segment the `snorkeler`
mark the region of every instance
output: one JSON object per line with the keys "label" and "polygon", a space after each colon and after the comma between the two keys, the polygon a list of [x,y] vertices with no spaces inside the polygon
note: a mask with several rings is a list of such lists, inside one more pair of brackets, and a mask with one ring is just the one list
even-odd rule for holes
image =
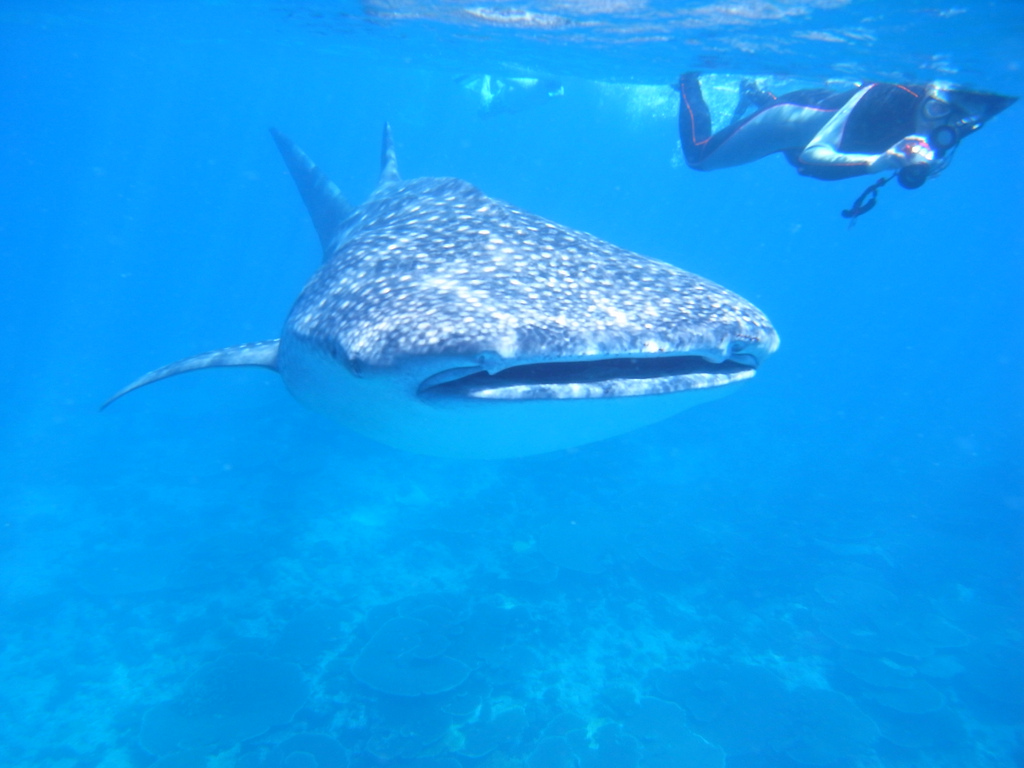
{"label": "snorkeler", "polygon": [[561,83],[549,78],[519,77],[499,77],[485,74],[477,76],[460,76],[456,81],[479,99],[480,115],[487,116],[503,113],[517,112],[527,108],[541,104],[553,98],[563,96],[564,89]]}
{"label": "snorkeler", "polygon": [[[1014,102],[1015,98],[956,89],[941,83],[913,86],[883,83],[870,83],[841,92],[828,89],[806,89],[779,96],[758,89],[750,79],[741,82],[739,99],[730,124],[713,134],[711,114],[705,101],[697,72],[683,74],[680,79],[681,102],[679,116],[680,139],[687,164],[697,170],[712,170],[750,162],[781,151],[801,174],[829,181],[867,174],[892,172],[905,189],[919,188],[927,179],[940,173],[949,163],[960,141]],[[874,206],[878,189],[894,176],[889,176],[873,184],[843,216],[854,219]]]}

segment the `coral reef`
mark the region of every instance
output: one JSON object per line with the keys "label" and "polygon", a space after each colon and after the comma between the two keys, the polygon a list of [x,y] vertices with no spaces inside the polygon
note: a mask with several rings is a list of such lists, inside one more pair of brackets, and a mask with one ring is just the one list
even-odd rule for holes
{"label": "coral reef", "polygon": [[156,755],[165,755],[181,750],[225,748],[262,734],[273,727],[287,724],[308,696],[308,687],[298,668],[291,664],[250,654],[238,654],[223,657],[199,670],[186,680],[182,691],[173,699],[157,704],[147,711],[143,719],[139,740],[145,750]]}
{"label": "coral reef", "polygon": [[472,670],[466,664],[445,654],[449,643],[443,635],[433,629],[427,621],[409,617],[396,617],[380,628],[352,662],[351,671],[357,680],[380,692],[401,696],[418,696],[442,693],[453,689],[466,680]]}

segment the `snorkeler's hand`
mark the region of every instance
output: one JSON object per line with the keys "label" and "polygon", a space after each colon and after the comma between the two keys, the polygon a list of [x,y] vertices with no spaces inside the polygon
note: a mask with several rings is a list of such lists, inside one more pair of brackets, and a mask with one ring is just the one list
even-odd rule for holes
{"label": "snorkeler's hand", "polygon": [[932,163],[935,159],[935,151],[923,136],[911,135],[906,137],[895,144],[887,153],[893,155],[897,160],[899,167]]}
{"label": "snorkeler's hand", "polygon": [[935,152],[925,138],[917,135],[911,135],[901,139],[884,153],[878,156],[871,164],[871,172],[883,172],[897,170],[910,166],[928,164],[935,160]]}

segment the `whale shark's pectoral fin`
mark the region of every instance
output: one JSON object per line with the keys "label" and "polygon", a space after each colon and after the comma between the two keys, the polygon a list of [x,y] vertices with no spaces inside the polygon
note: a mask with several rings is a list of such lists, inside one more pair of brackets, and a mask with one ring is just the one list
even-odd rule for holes
{"label": "whale shark's pectoral fin", "polygon": [[148,384],[183,373],[202,369],[218,367],[237,367],[248,366],[265,367],[276,371],[279,343],[279,339],[275,339],[219,349],[187,358],[159,368],[144,375],[115,394],[101,406],[101,410],[126,394]]}
{"label": "whale shark's pectoral fin", "polygon": [[326,258],[337,235],[354,209],[345,199],[338,188],[313,162],[310,158],[289,139],[272,127],[271,134],[278,148],[307,208],[319,238]]}

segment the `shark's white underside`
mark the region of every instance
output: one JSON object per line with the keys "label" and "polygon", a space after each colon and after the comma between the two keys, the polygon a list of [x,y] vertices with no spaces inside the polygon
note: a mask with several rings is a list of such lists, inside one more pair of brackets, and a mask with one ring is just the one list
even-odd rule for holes
{"label": "shark's white underside", "polygon": [[[664,394],[608,397],[581,391],[577,397],[530,399],[485,392],[483,396],[460,398],[425,398],[417,393],[424,374],[414,365],[398,376],[392,371],[368,371],[359,376],[341,374],[336,361],[311,349],[281,359],[281,377],[293,396],[308,407],[333,418],[365,436],[403,450],[434,456],[489,459],[522,457],[595,442],[664,420],[693,406],[710,401],[734,391],[736,383],[754,376],[753,369],[728,382],[716,382],[709,374],[688,389]],[[584,391],[588,385],[572,385]]]}

